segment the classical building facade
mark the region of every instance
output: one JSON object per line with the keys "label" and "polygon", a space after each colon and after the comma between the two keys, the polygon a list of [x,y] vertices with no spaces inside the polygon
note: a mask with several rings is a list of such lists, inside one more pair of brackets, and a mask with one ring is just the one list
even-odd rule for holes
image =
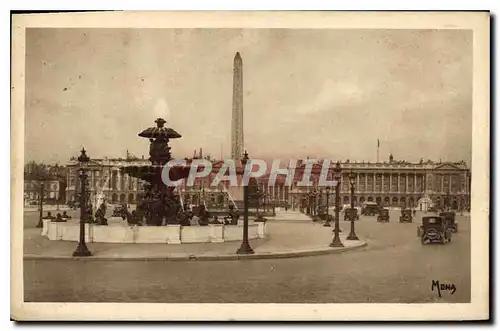
{"label": "classical building facade", "polygon": [[44,182],[44,204],[62,204],[65,202],[64,195],[66,184],[66,168],[58,165],[52,165],[38,164],[34,162],[30,162],[24,166],[24,205],[35,205],[39,203],[41,191],[41,183]]}
{"label": "classical building facade", "polygon": [[[351,204],[349,176],[354,174],[355,180],[355,191],[353,201],[356,206],[366,201],[372,201],[384,206],[399,207],[403,206],[425,210],[434,205],[438,208],[450,208],[456,210],[470,207],[470,171],[465,162],[432,162],[432,161],[413,163],[402,161],[395,161],[391,158],[389,162],[372,163],[368,162],[342,162],[341,189],[340,198],[343,205]],[[287,194],[283,178],[277,188],[266,188],[275,196],[275,191],[280,192],[277,197],[282,198],[295,205],[300,205],[311,192],[316,192],[321,204],[325,203],[326,188],[317,187],[322,162],[317,162],[312,167],[312,185],[308,187],[298,187],[297,182],[304,172],[305,164],[299,165],[296,169],[294,184]],[[331,164],[328,174],[329,181],[333,178],[333,168],[336,164]],[[334,188],[330,189],[330,197],[334,196]],[[329,204],[335,203],[333,197]],[[321,190],[324,194],[318,194]]]}
{"label": "classical building facade", "polygon": [[[122,203],[133,204],[142,199],[143,191],[143,181],[137,178],[134,178],[123,173],[119,168],[129,165],[149,165],[150,161],[146,159],[132,158],[107,158],[103,159],[92,159],[89,163],[87,170],[89,189],[92,197],[102,191],[108,203]],[[77,200],[80,189],[80,180],[78,176],[79,165],[77,160],[70,160],[67,165],[67,175],[66,202]]]}
{"label": "classical building facade", "polygon": [[[425,210],[433,206],[440,208],[448,207],[455,210],[469,208],[470,204],[470,171],[465,162],[434,162],[430,161],[415,163],[391,160],[387,162],[356,162],[346,161],[341,163],[342,170],[340,200],[343,205],[351,204],[349,177],[352,173],[355,177],[355,191],[353,203],[357,206],[366,201],[372,201],[384,206],[397,207],[403,206]],[[291,186],[286,185],[286,175],[278,175],[274,185],[270,185],[268,174],[257,179],[257,185],[262,197],[262,204],[271,203],[281,205],[286,203],[291,206],[302,206],[313,194],[317,204],[326,205],[326,187],[317,187],[323,162],[305,160],[298,162],[296,169],[288,169],[288,173],[295,173]],[[150,160],[134,158],[124,159],[91,159],[88,172],[90,192],[94,195],[102,191],[108,203],[122,203],[135,204],[143,198],[143,181],[123,173],[120,168],[127,165],[150,165]],[[203,203],[210,207],[215,206],[225,208],[233,202],[227,182],[222,182],[216,187],[210,186],[224,161],[207,159],[212,163],[212,172],[205,177],[196,179],[190,188],[185,182],[177,189],[183,200],[195,205]],[[72,159],[67,166],[66,201],[73,201],[79,196],[78,162]],[[307,163],[312,163],[311,182],[310,186],[301,186],[297,184],[303,178]],[[335,164],[331,163],[328,172],[327,179],[332,181]],[[334,205],[334,187],[331,187],[329,193],[329,204]],[[199,155],[193,158],[201,158],[201,150]]]}

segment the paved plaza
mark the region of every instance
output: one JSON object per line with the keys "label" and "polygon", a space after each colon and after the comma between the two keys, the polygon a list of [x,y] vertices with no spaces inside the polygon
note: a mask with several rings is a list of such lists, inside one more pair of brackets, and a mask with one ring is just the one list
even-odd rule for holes
{"label": "paved plaza", "polygon": [[[376,217],[362,217],[356,224],[356,231],[361,240],[369,245],[356,250],[334,254],[283,259],[268,259],[233,261],[198,261],[116,260],[24,259],[24,295],[26,301],[71,302],[175,302],[258,303],[318,303],[401,302],[408,303],[431,302],[470,302],[470,217],[457,215],[459,230],[449,245],[422,245],[416,234],[416,227],[423,213],[417,212],[417,221],[411,224],[398,224],[399,211],[391,211],[391,223],[376,223]],[[269,240],[252,240],[252,245],[256,251],[271,244],[284,249],[292,250],[298,246],[311,249],[324,246],[327,250],[332,230],[305,220],[294,221],[278,215],[276,220],[268,222],[270,236]],[[50,242],[39,235],[39,229],[34,229],[37,219],[37,212],[26,212],[25,217],[25,254],[45,253],[48,247],[57,244],[56,250],[62,256],[70,256],[77,243],[59,242]],[[235,242],[220,244],[161,245],[163,249],[178,250],[179,254],[197,251],[201,254],[206,254],[220,245],[229,251],[234,251],[240,244]],[[457,289],[454,294],[444,293],[440,299],[437,293],[431,291],[432,280],[455,284]],[[92,244],[88,245],[95,255],[121,249],[113,244]],[[133,244],[126,248],[144,253],[150,247],[150,252],[159,251],[156,246]],[[349,222],[340,221],[343,237],[349,233]]]}

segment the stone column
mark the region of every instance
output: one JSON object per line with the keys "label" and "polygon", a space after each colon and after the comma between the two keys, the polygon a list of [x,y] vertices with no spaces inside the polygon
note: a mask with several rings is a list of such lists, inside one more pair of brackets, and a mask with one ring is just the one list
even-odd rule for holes
{"label": "stone column", "polygon": [[396,189],[395,193],[399,193],[400,189],[399,191],[400,185],[400,174],[398,171],[396,178],[397,186],[396,184]]}
{"label": "stone column", "polygon": [[[392,173],[390,173],[389,176],[389,193],[392,193]],[[392,204],[392,201],[391,202]]]}
{"label": "stone column", "polygon": [[417,191],[417,177],[415,173],[414,176],[414,188],[413,192],[416,193]]}
{"label": "stone column", "polygon": [[408,174],[405,174],[405,193],[409,192],[408,191]]}
{"label": "stone column", "polygon": [[440,185],[441,185],[440,189],[440,193],[443,193],[444,191],[444,174],[440,174]]}
{"label": "stone column", "polygon": [[356,192],[360,192],[359,188],[360,178],[359,173],[356,173]]}
{"label": "stone column", "polygon": [[369,191],[368,186],[368,179],[369,173],[365,173],[365,193],[367,193]]}

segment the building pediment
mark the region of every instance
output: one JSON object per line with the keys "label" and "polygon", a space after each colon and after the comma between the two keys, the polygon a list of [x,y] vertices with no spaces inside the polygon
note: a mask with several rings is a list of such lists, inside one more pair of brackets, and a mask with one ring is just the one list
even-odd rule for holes
{"label": "building pediment", "polygon": [[445,164],[441,164],[435,167],[434,170],[447,171],[453,171],[460,170],[464,170],[464,167],[456,164],[446,163]]}

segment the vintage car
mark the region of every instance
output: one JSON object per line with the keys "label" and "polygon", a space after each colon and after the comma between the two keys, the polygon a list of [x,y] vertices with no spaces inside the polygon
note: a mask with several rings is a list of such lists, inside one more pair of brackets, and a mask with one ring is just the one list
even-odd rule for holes
{"label": "vintage car", "polygon": [[317,207],[316,214],[319,219],[325,221],[327,217],[327,211],[326,206],[320,205]]}
{"label": "vintage car", "polygon": [[455,212],[442,212],[438,215],[448,220],[448,226],[451,227],[452,231],[456,233],[458,230],[458,226],[456,222],[455,217],[456,216]]}
{"label": "vintage car", "polygon": [[378,212],[379,210],[379,206],[374,202],[364,202],[361,209],[361,215],[371,216],[375,216]]}
{"label": "vintage car", "polygon": [[68,203],[68,207],[70,207],[72,209],[76,209],[80,207],[80,205],[79,201],[69,201]]}
{"label": "vintage car", "polygon": [[421,244],[432,243],[437,242],[443,244],[451,241],[452,231],[448,224],[449,222],[447,219],[440,216],[427,216],[422,218],[422,225],[417,229],[417,233],[418,233],[421,239]]}
{"label": "vintage car", "polygon": [[379,214],[377,217],[377,222],[388,222],[390,221],[389,210],[385,208],[381,208],[383,209],[380,209]]}
{"label": "vintage car", "polygon": [[126,205],[122,205],[114,208],[112,213],[112,217],[122,217],[126,214],[127,208],[127,206]]}
{"label": "vintage car", "polygon": [[401,211],[401,215],[399,219],[399,222],[402,223],[412,223],[412,210],[410,209],[402,209]]}
{"label": "vintage car", "polygon": [[435,206],[431,206],[433,207],[429,207],[427,211],[429,212],[433,212],[437,213],[439,211],[437,207]]}
{"label": "vintage car", "polygon": [[354,220],[359,220],[359,216],[357,208],[346,208],[344,211],[344,221],[351,221],[352,214],[354,216]]}

